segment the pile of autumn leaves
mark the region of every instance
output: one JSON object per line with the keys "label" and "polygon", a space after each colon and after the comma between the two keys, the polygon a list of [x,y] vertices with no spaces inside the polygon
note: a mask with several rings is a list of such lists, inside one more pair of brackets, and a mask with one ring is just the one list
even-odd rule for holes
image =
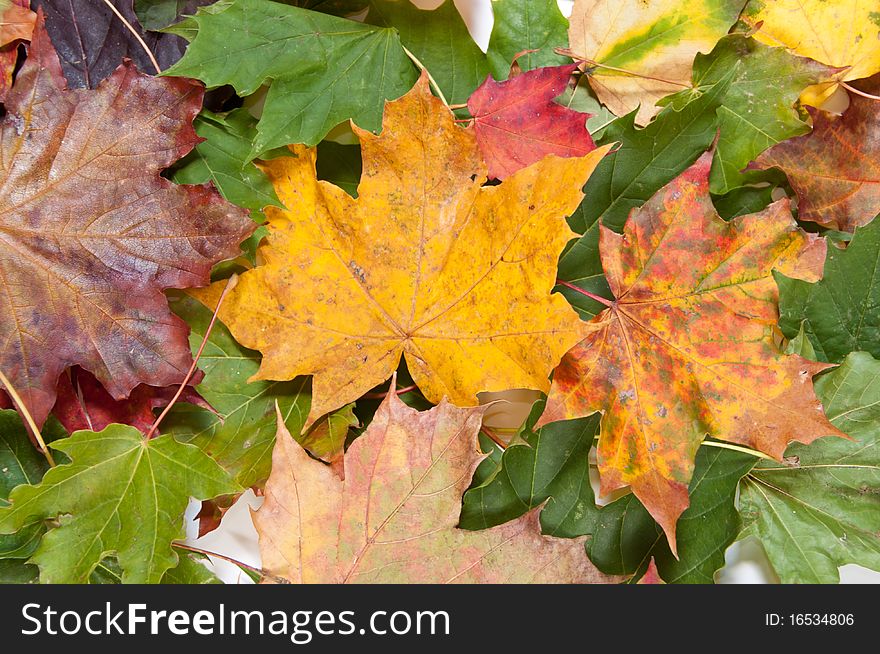
{"label": "pile of autumn leaves", "polygon": [[[666,582],[710,582],[734,539],[757,536],[782,581],[835,581],[842,563],[880,566],[880,285],[874,280],[880,257],[880,164],[880,40],[880,15],[855,2],[706,0],[576,0],[569,25],[552,0],[498,0],[488,53],[476,48],[451,0],[428,12],[400,0],[281,4],[267,0],[117,2],[136,30],[145,25],[161,60],[184,58],[155,78],[126,61],[101,82],[99,68],[145,51],[107,12],[86,22],[86,3],[44,1],[36,15],[20,0],[1,0],[2,186],[0,197],[0,370],[9,408],[0,417],[0,581],[205,583],[215,579],[196,554],[177,547],[189,498],[204,500],[200,524],[209,530],[242,490],[255,487],[267,496],[256,516],[265,579],[301,582],[580,582],[638,580],[649,567]],[[506,447],[484,421],[478,393],[520,388],[547,393]],[[597,507],[589,473],[593,466],[610,503]],[[70,24],[84,28],[73,45]]]}

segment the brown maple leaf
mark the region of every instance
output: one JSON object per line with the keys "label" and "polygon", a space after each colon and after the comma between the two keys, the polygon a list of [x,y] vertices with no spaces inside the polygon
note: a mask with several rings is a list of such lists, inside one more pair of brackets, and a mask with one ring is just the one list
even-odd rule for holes
{"label": "brown maple leaf", "polygon": [[[750,168],[777,167],[784,171],[798,197],[798,218],[825,226],[850,232],[874,219],[880,211],[880,102],[851,93],[849,108],[840,116],[808,107],[813,120],[813,130],[809,134],[783,141],[761,154]],[[864,91],[875,94],[880,92],[880,74],[859,85]]]}
{"label": "brown maple leaf", "polygon": [[473,117],[476,139],[488,167],[488,178],[503,179],[551,154],[563,157],[581,157],[595,149],[595,145],[586,127],[586,121],[592,116],[557,104],[554,99],[564,92],[578,64],[540,68],[517,75],[506,81],[496,82],[489,76],[467,101],[468,109]]}
{"label": "brown maple leaf", "polygon": [[393,392],[386,396],[367,431],[350,446],[343,460],[344,481],[331,467],[313,459],[292,438],[279,415],[271,476],[267,482],[264,505],[254,514],[264,571],[296,583],[582,583],[614,580],[598,572],[585,556],[584,538],[562,539],[540,535],[537,509],[512,522],[482,531],[468,531],[457,528],[463,495],[482,456],[478,450],[477,436],[485,408],[457,408],[444,401],[429,411],[419,412],[406,406]]}
{"label": "brown maple leaf", "polygon": [[96,90],[66,90],[57,55],[47,37],[40,14],[28,58],[8,96],[7,113],[0,124],[0,178],[0,366],[40,425],[54,404],[58,376],[69,366],[78,365],[90,371],[116,400],[124,398],[140,383],[161,387],[181,382],[192,362],[186,324],[170,312],[163,289],[206,285],[212,264],[235,255],[240,241],[255,229],[245,211],[231,206],[208,186],[178,186],[160,177],[160,172],[193,148],[199,140],[190,123],[201,106],[203,88],[185,79],[157,79],[138,73],[131,64],[124,64]]}
{"label": "brown maple leaf", "polygon": [[844,435],[827,420],[812,387],[812,376],[830,366],[781,352],[773,336],[778,314],[778,291],[771,271],[813,282],[820,277],[826,249],[825,240],[799,230],[784,199],[763,211],[724,222],[716,213],[709,197],[708,175],[712,157],[710,152],[630,215],[622,236],[604,227],[600,231],[600,255],[615,301],[585,326],[585,338],[566,355],[555,373],[545,412],[538,424],[603,412],[597,456],[603,495],[628,485],[665,531],[674,552],[676,521],[688,505],[688,489],[697,448],[706,436],[745,445],[781,459],[787,444],[794,440],[807,443],[821,436]]}

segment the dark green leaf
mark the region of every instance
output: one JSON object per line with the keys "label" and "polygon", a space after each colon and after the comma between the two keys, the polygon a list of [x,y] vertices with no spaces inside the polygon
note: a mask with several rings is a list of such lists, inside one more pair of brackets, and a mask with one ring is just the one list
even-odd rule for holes
{"label": "dark green leaf", "polygon": [[805,332],[821,361],[840,362],[850,351],[869,351],[873,356],[880,357],[880,235],[880,221],[875,221],[858,229],[845,250],[829,244],[823,279],[813,284],[774,273],[780,290],[780,327],[787,338],[795,338],[803,322]]}
{"label": "dark green leaf", "polygon": [[602,508],[587,547],[590,557],[600,570],[608,573],[642,575],[653,556],[662,579],[668,583],[712,583],[716,571],[724,565],[724,552],[737,537],[740,527],[740,520],[734,503],[737,486],[743,476],[754,466],[757,459],[750,455],[705,445],[698,450],[693,477],[689,485],[690,506],[682,515],[677,525],[678,560],[673,556],[661,528],[657,525],[634,495],[628,495]]}
{"label": "dark green leaf", "polygon": [[475,43],[452,0],[445,0],[434,10],[420,9],[408,1],[392,0],[371,0],[367,22],[379,26],[394,28],[399,32],[401,42],[428,70],[441,89],[447,101],[456,104],[464,103],[470,95],[489,74],[489,66],[485,55]]}
{"label": "dark green leaf", "polygon": [[[1,410],[0,415],[0,507],[8,506],[8,497],[14,487],[24,484],[38,484],[49,467],[47,460],[33,445],[18,413],[12,410]],[[0,535],[0,559],[26,559],[32,554],[45,530],[41,524],[34,524],[14,534]],[[49,420],[43,430],[44,441],[51,442],[66,435],[56,420]]]}
{"label": "dark green leaf", "polygon": [[357,188],[361,178],[362,164],[361,153],[359,145],[353,145],[341,144],[330,141],[323,141],[317,147],[317,154],[316,169],[318,179],[325,180],[337,185],[353,197],[357,197]]}
{"label": "dark green leaf", "polygon": [[364,129],[379,131],[385,100],[398,98],[411,88],[418,76],[418,71],[405,53],[395,29],[377,27],[265,0],[228,0],[199,10],[194,20],[198,30],[182,59],[164,74],[194,77],[213,87],[229,84],[242,96],[252,94],[264,84],[270,85],[249,158],[255,158],[273,148],[293,143],[317,144],[335,125],[350,119]]}

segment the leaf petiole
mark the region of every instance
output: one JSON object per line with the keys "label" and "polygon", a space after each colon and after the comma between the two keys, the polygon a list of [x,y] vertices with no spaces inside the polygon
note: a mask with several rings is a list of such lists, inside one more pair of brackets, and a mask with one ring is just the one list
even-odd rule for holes
{"label": "leaf petiole", "polygon": [[592,299],[610,308],[614,308],[615,303],[605,298],[588,291],[563,280],[556,278],[556,284],[563,286]]}

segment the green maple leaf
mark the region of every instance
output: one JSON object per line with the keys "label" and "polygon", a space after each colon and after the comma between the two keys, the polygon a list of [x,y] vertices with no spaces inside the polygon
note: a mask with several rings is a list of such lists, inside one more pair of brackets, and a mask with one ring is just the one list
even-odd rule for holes
{"label": "green maple leaf", "polygon": [[81,431],[66,439],[53,442],[51,447],[70,456],[71,462],[49,470],[38,485],[19,485],[10,492],[8,507],[0,508],[0,533],[12,533],[47,520],[57,521],[57,525],[49,528],[29,561],[39,567],[41,581],[49,583],[85,583],[104,558],[115,554],[122,570],[122,581],[129,583],[157,583],[179,560],[170,543],[185,535],[183,516],[190,497],[205,499],[241,490],[221,467],[196,447],[179,443],[167,434],[148,441],[136,428],[112,424],[101,432]]}
{"label": "green maple leaf", "polygon": [[839,362],[851,351],[866,351],[876,357],[880,357],[880,256],[880,223],[876,220],[857,230],[845,251],[829,245],[823,277],[820,281],[812,284],[774,273],[780,290],[780,328],[789,339],[794,337],[802,326],[818,357],[822,361]]}
{"label": "green maple leaf", "polygon": [[835,70],[810,59],[790,54],[786,48],[765,46],[742,34],[732,34],[721,39],[709,55],[696,54],[692,80],[694,86],[706,91],[727,78],[731,69],[735,67],[736,73],[721,97],[721,105],[718,109],[720,134],[710,176],[710,191],[715,194],[724,194],[735,188],[754,181],[762,181],[761,172],[740,172],[763,151],[781,141],[810,131],[810,126],[801,117],[795,108],[799,95],[806,87],[831,77]]}
{"label": "green maple leaf", "polygon": [[745,526],[741,537],[755,536],[761,540],[765,551],[783,583],[835,583],[839,581],[838,567],[851,562],[880,571],[880,363],[864,351],[849,354],[840,367],[815,380],[816,391],[831,422],[852,437],[852,441],[836,438],[823,438],[808,446],[794,444],[786,450],[786,465],[763,460],[743,480],[740,493],[741,511]]}
{"label": "green maple leaf", "polygon": [[507,79],[512,61],[517,54],[527,50],[536,52],[527,52],[518,58],[519,66],[525,71],[540,67],[560,65],[570,63],[570,59],[555,53],[554,48],[568,46],[568,21],[561,13],[556,0],[493,0],[492,5],[494,22],[487,50],[487,55],[493,77],[497,80]]}
{"label": "green maple leaf", "polygon": [[264,84],[270,85],[249,158],[254,158],[273,148],[293,143],[317,144],[335,126],[350,119],[364,129],[380,130],[384,102],[401,96],[412,87],[419,73],[403,49],[397,31],[392,28],[378,27],[266,0],[227,0],[199,9],[197,15],[171,30],[192,39],[183,58],[163,74],[199,78],[210,88],[230,83],[241,97],[252,94]]}
{"label": "green maple leaf", "polygon": [[223,116],[204,110],[195,118],[194,125],[197,134],[205,140],[197,145],[193,151],[175,165],[172,180],[179,184],[199,184],[211,181],[228,201],[245,208],[259,210],[269,205],[281,206],[273,187],[267,178],[248,158],[257,134],[256,121],[245,109],[237,109]]}
{"label": "green maple leaf", "polygon": [[472,93],[489,74],[489,66],[486,56],[473,40],[462,18],[452,0],[445,0],[433,10],[420,9],[408,1],[390,0],[372,0],[366,21],[372,24],[396,29],[402,42],[430,72],[442,91],[447,101],[455,104],[464,103]]}

